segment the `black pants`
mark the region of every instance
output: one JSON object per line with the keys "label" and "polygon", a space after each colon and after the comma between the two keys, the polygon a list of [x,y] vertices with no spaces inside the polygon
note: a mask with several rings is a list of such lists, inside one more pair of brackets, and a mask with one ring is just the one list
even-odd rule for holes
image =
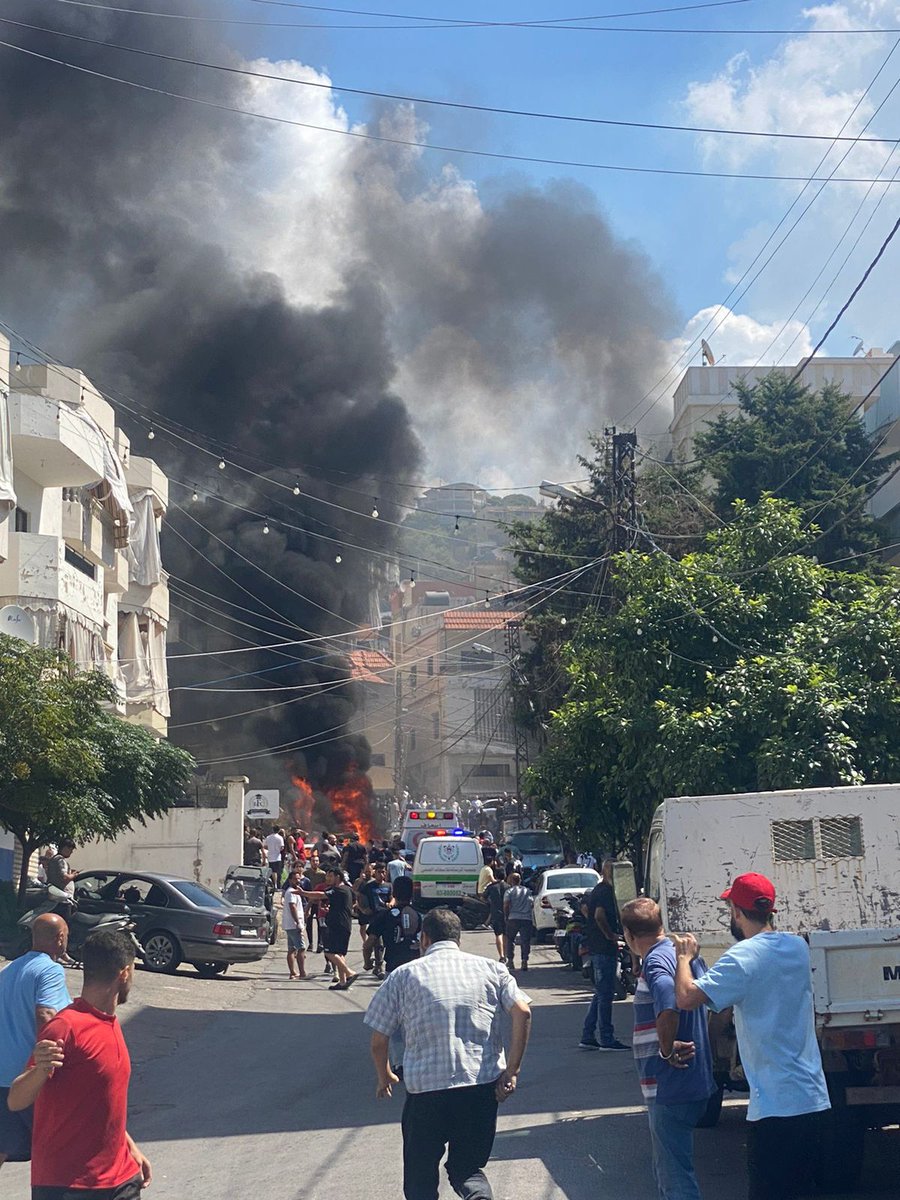
{"label": "black pants", "polygon": [[527,963],[529,959],[533,926],[531,920],[511,919],[506,924],[506,945],[508,961],[512,965],[514,958],[515,943],[516,935],[519,934],[521,959],[523,964]]}
{"label": "black pants", "polygon": [[32,1187],[32,1200],[137,1200],[142,1194],[142,1176],[139,1174],[131,1180],[116,1188],[100,1189],[76,1189],[49,1187]]}
{"label": "black pants", "polygon": [[498,1104],[495,1092],[495,1083],[407,1095],[402,1120],[405,1200],[437,1200],[439,1184],[439,1164],[448,1145],[446,1168],[451,1187],[465,1200],[492,1200],[492,1192],[483,1170],[490,1157],[495,1136]]}
{"label": "black pants", "polygon": [[787,1200],[805,1191],[819,1143],[823,1113],[811,1113],[791,1117],[769,1118],[747,1123],[747,1140],[749,1183],[749,1200]]}

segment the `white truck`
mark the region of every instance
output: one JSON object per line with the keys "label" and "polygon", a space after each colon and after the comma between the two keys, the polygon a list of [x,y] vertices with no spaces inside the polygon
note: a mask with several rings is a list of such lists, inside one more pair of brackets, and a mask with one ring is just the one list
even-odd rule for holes
{"label": "white truck", "polygon": [[[732,942],[727,905],[718,898],[734,875],[755,870],[771,878],[777,891],[777,927],[809,938],[816,1023],[832,1105],[831,1126],[817,1163],[817,1181],[823,1190],[840,1191],[852,1187],[862,1168],[865,1130],[900,1122],[900,784],[665,799],[655,812],[649,836],[645,864],[645,893],[659,901],[667,930],[697,934],[705,960],[712,964]],[[746,1089],[730,1014],[722,1014],[710,1021],[720,1105],[722,1088]],[[717,1113],[713,1103],[706,1123],[714,1124]]]}

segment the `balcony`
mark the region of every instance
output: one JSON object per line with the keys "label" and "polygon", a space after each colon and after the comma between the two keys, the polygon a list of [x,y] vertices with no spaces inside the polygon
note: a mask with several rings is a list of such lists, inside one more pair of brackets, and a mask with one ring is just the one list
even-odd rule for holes
{"label": "balcony", "polygon": [[[85,571],[65,560],[65,541],[54,536],[26,533],[11,533],[9,539],[9,557],[0,566],[0,596],[25,600],[42,600],[51,605],[55,602],[63,604],[101,629],[105,619],[104,590],[102,578],[93,578]],[[84,563],[86,569],[92,564]],[[99,572],[94,568],[95,577]]]}
{"label": "balcony", "polygon": [[129,565],[124,553],[114,551],[111,563],[103,567],[104,586],[107,594],[117,594],[121,596],[127,592],[129,587]]}
{"label": "balcony", "polygon": [[130,493],[146,489],[151,491],[155,498],[154,509],[158,515],[163,515],[168,505],[168,478],[158,465],[152,459],[132,454],[128,462],[125,474],[127,485]]}
{"label": "balcony", "polygon": [[17,470],[43,487],[75,487],[91,483],[105,477],[101,435],[66,406],[46,396],[13,391],[8,398],[9,419],[14,463]]}
{"label": "balcony", "polygon": [[113,568],[116,555],[113,532],[108,516],[105,520],[102,510],[98,504],[63,498],[61,514],[61,531],[65,542],[80,554],[98,567]]}
{"label": "balcony", "polygon": [[168,625],[169,619],[169,600],[168,577],[164,574],[162,580],[158,583],[145,586],[133,582],[129,583],[126,594],[121,597],[120,606],[122,610],[129,610],[149,613]]}

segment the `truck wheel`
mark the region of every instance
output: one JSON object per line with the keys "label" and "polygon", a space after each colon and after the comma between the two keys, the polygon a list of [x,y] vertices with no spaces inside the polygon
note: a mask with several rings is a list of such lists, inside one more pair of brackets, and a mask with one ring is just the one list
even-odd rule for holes
{"label": "truck wheel", "polygon": [[814,1165],[814,1177],[819,1190],[826,1194],[834,1194],[854,1190],[862,1171],[864,1155],[865,1125],[858,1115],[840,1107],[823,1114],[820,1143],[817,1149]]}
{"label": "truck wheel", "polygon": [[717,1126],[720,1118],[724,1094],[724,1084],[720,1084],[715,1092],[710,1096],[705,1113],[698,1123],[696,1128],[713,1128]]}

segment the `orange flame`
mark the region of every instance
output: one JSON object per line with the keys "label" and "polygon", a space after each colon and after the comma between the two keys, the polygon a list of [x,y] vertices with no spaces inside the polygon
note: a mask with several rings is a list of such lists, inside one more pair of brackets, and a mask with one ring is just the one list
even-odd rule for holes
{"label": "orange flame", "polygon": [[342,784],[325,791],[331,804],[337,832],[355,831],[363,841],[368,841],[375,836],[375,820],[372,809],[373,793],[372,785],[367,775],[361,773],[354,764],[350,768]]}
{"label": "orange flame", "polygon": [[301,777],[295,775],[291,780],[298,793],[291,799],[291,807],[295,825],[309,832],[312,828],[312,820],[315,803],[314,793],[308,781]]}

